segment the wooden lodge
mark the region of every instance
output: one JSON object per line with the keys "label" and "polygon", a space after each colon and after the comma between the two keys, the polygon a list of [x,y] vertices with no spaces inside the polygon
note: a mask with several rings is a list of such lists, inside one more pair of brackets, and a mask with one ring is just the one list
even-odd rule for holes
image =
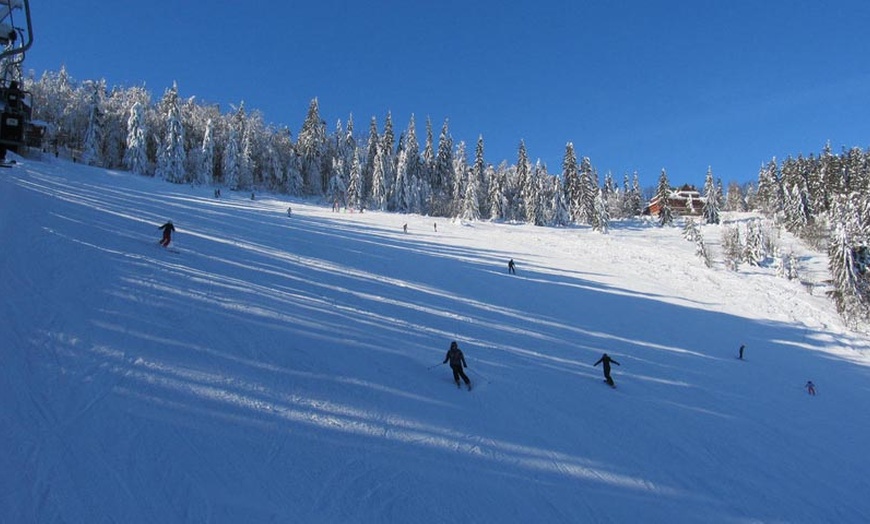
{"label": "wooden lodge", "polygon": [[[692,185],[686,184],[675,190],[671,190],[668,200],[674,216],[700,216],[703,212],[704,200],[699,191]],[[644,215],[658,216],[661,205],[658,196],[654,196],[644,210]]]}

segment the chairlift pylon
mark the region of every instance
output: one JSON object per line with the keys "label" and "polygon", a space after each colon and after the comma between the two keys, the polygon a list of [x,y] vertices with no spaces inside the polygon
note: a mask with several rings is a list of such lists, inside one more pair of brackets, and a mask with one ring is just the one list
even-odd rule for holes
{"label": "chairlift pylon", "polygon": [[32,96],[22,88],[22,65],[25,53],[33,44],[33,33],[29,0],[0,0],[0,57],[0,161],[4,160],[7,150],[19,151],[26,146],[40,146],[44,130],[43,126],[35,125],[32,121]]}

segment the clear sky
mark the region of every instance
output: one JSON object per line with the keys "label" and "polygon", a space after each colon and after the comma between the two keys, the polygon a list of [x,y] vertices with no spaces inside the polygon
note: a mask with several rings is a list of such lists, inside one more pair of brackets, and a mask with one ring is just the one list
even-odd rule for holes
{"label": "clear sky", "polygon": [[427,116],[431,118],[436,137],[446,117],[455,141],[464,140],[472,154],[479,134],[484,136],[486,161],[516,163],[519,140],[524,140],[531,158],[545,161],[550,172],[559,173],[567,141],[573,142],[579,156],[589,156],[602,177],[609,170],[620,183],[624,173],[639,172],[643,186],[653,185],[664,167],[672,183],[702,183],[708,166],[725,182],[755,179],[760,165],[775,156],[818,153],[829,140],[833,148],[870,146],[870,1],[850,0],[832,2],[768,1],[564,1],[512,2],[443,0],[438,2],[365,2],[209,1],[150,0],[143,2],[31,0],[35,40],[24,67],[38,74],[65,66],[75,80],[105,78],[110,85],[146,85],[157,98],[176,80],[181,95],[219,104],[224,111],[243,100],[249,110],[260,110],[268,123],[287,125],[297,134],[312,98],[317,97],[329,130],[353,113],[356,135],[367,136],[371,117],[376,117],[380,129],[389,110],[398,136],[414,113],[421,143]]}

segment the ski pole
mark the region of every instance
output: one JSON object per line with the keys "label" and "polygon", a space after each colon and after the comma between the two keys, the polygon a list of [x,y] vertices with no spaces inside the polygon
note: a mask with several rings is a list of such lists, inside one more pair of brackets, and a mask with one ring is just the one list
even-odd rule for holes
{"label": "ski pole", "polygon": [[441,362],[441,363],[427,367],[427,370],[430,370],[434,368],[444,364],[444,362]]}

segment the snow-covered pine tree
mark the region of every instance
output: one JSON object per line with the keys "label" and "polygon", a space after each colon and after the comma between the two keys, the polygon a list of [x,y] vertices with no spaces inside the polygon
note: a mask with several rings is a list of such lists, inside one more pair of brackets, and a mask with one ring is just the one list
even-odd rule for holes
{"label": "snow-covered pine tree", "polygon": [[[53,144],[58,148],[70,147],[67,142],[69,134],[73,132],[70,120],[70,110],[74,105],[73,101],[75,89],[73,80],[68,73],[65,66],[61,66],[58,72],[44,71],[39,81],[27,86],[33,97],[34,117],[53,124],[48,126],[44,137],[45,143]],[[125,108],[132,107],[132,103]],[[147,104],[143,104],[142,111]],[[137,174],[144,174],[143,170]],[[25,83],[29,79],[25,78]],[[124,164],[129,168],[129,164]]]}
{"label": "snow-covered pine tree", "polygon": [[658,220],[660,226],[670,225],[674,222],[673,211],[670,202],[671,188],[665,169],[662,169],[657,188],[655,198],[659,204]]}
{"label": "snow-covered pine tree", "polygon": [[378,154],[380,143],[380,137],[378,131],[376,118],[373,116],[370,120],[369,133],[364,154],[360,159],[361,163],[361,172],[360,197],[364,203],[372,194],[373,175],[375,167],[375,160]]}
{"label": "snow-covered pine tree", "polygon": [[209,184],[213,182],[214,177],[215,145],[213,135],[213,121],[208,119],[206,125],[205,131],[200,149],[199,164],[195,178],[195,182],[199,184]]}
{"label": "snow-covered pine tree", "polygon": [[266,146],[266,166],[264,183],[266,188],[270,191],[279,191],[283,189],[284,183],[285,171],[278,148],[275,135],[270,135],[269,142]]}
{"label": "snow-covered pine tree", "polygon": [[86,131],[81,158],[82,162],[88,165],[102,165],[101,153],[103,140],[103,122],[101,104],[102,93],[100,84],[95,82],[89,104],[89,110],[88,125]]}
{"label": "snow-covered pine tree", "polygon": [[532,169],[529,176],[526,186],[526,190],[522,200],[525,204],[526,211],[525,222],[531,224],[540,226],[545,225],[544,214],[544,200],[542,195],[544,182],[546,176],[546,172],[543,168],[539,160]]}
{"label": "snow-covered pine tree", "polygon": [[638,172],[634,172],[633,176],[631,194],[629,198],[631,205],[632,214],[629,216],[639,216],[643,211],[643,194],[640,185]]}
{"label": "snow-covered pine tree", "polygon": [[785,277],[789,280],[794,280],[798,279],[799,275],[799,265],[797,257],[793,251],[790,251],[788,255],[785,258]]}
{"label": "snow-covered pine tree", "polygon": [[322,195],[326,188],[325,172],[323,162],[326,157],[326,148],[328,139],[326,135],[325,122],[320,118],[318,98],[314,98],[310,102],[308,112],[297,139],[296,148],[300,158],[301,173],[305,187],[305,191],[310,194]]}
{"label": "snow-covered pine tree", "polygon": [[695,254],[704,261],[705,266],[709,268],[712,267],[712,258],[700,232],[695,239],[695,247],[696,245]]}
{"label": "snow-covered pine tree", "polygon": [[870,269],[868,265],[870,257],[866,240],[866,234],[860,222],[860,214],[854,203],[846,196],[841,196],[835,199],[832,208],[832,219],[834,223],[834,233],[829,249],[829,266],[832,277],[832,289],[829,293],[838,311],[845,321],[852,326],[870,320]]}
{"label": "snow-covered pine tree", "polygon": [[610,217],[609,212],[609,207],[605,190],[603,188],[599,188],[595,203],[596,216],[593,222],[593,229],[605,234],[609,232]]}
{"label": "snow-covered pine tree", "polygon": [[579,169],[573,143],[569,142],[566,145],[562,163],[562,178],[566,202],[569,213],[570,221],[577,223],[581,222],[582,196],[582,192],[579,175]]}
{"label": "snow-covered pine tree", "polygon": [[486,200],[489,206],[488,213],[490,220],[503,220],[506,218],[507,208],[505,193],[506,177],[506,168],[502,169],[503,165],[498,169],[488,168],[488,192]]}
{"label": "snow-covered pine tree", "polygon": [[729,211],[735,211],[742,212],[747,210],[747,206],[743,191],[739,183],[733,181],[728,184],[728,189],[725,201],[724,210]]}
{"label": "snow-covered pine tree", "polygon": [[361,153],[357,147],[353,154],[347,190],[346,206],[350,209],[360,209],[363,201],[363,197],[361,188],[362,180],[362,170]]}
{"label": "snow-covered pine tree", "polygon": [[256,167],[254,159],[254,135],[252,126],[248,125],[243,125],[242,137],[239,160],[239,168],[238,189],[247,190],[253,189],[254,185],[254,174]]}
{"label": "snow-covered pine tree", "polygon": [[608,206],[609,217],[612,219],[618,219],[623,217],[623,202],[624,194],[620,192],[619,186],[615,183],[612,173],[608,171],[605,176],[602,188],[604,191],[604,196]]}
{"label": "snow-covered pine tree", "polygon": [[717,186],[714,181],[711,166],[708,166],[708,170],[705,177],[703,214],[706,224],[720,224],[720,210],[719,212],[720,199]]}
{"label": "snow-covered pine tree", "polygon": [[385,210],[387,206],[386,168],[387,156],[381,143],[377,149],[374,161],[372,176],[372,191],[370,199],[371,207],[378,210]]}
{"label": "snow-covered pine tree", "polygon": [[[103,131],[102,139],[103,147],[101,158],[103,166],[111,169],[124,168],[124,153],[126,149],[127,125],[129,114],[129,109],[133,104],[135,100],[148,100],[148,93],[141,88],[120,89],[116,88],[110,91],[108,97],[103,99],[102,106],[103,117],[101,126]],[[105,91],[105,81],[101,81],[101,90]]]}
{"label": "snow-covered pine tree", "polygon": [[412,113],[403,140],[403,149],[406,153],[405,165],[405,185],[408,192],[408,196],[410,200],[405,203],[409,206],[408,211],[419,211],[419,201],[415,205],[414,201],[419,199],[419,184],[421,179],[422,171],[419,143],[416,134],[415,116]]}
{"label": "snow-covered pine tree", "polygon": [[733,271],[737,271],[742,258],[743,250],[741,241],[739,228],[729,225],[722,227],[722,243],[725,266]]}
{"label": "snow-covered pine tree", "polygon": [[465,194],[464,187],[468,180],[467,174],[469,170],[467,161],[466,146],[465,141],[460,141],[456,147],[456,151],[453,157],[452,182],[451,201],[450,206],[452,210],[451,216],[455,218],[460,218],[465,214],[464,203],[464,198]]}
{"label": "snow-covered pine tree", "polygon": [[751,220],[747,225],[746,240],[743,246],[742,261],[754,266],[761,266],[767,258],[766,244],[767,244],[760,220]]}
{"label": "snow-covered pine tree", "polygon": [[466,180],[462,202],[462,208],[461,219],[467,221],[475,221],[480,219],[481,215],[479,201],[479,194],[480,178],[474,169],[466,169]]}
{"label": "snow-covered pine tree", "polygon": [[397,159],[396,154],[396,142],[394,129],[390,110],[388,111],[385,120],[383,136],[381,140],[381,145],[384,156],[384,176],[388,199],[393,191],[396,175],[395,171]]}
{"label": "snow-covered pine tree", "polygon": [[345,180],[343,161],[341,158],[336,156],[332,159],[333,163],[333,166],[326,194],[327,200],[332,203],[339,202],[343,202],[347,191]]}
{"label": "snow-covered pine tree", "polygon": [[597,174],[594,169],[589,157],[582,157],[580,164],[579,172],[580,202],[580,215],[582,223],[594,226],[597,219],[596,206],[596,200],[598,193],[598,185]]}
{"label": "snow-covered pine tree", "polygon": [[552,215],[550,221],[551,225],[558,227],[563,227],[571,223],[570,213],[568,205],[568,201],[562,178],[558,176],[553,176],[552,201],[551,207],[552,211]]}
{"label": "snow-covered pine tree", "polygon": [[169,182],[176,183],[183,183],[185,179],[184,167],[186,160],[186,152],[184,148],[184,131],[181,120],[177,84],[173,83],[172,87],[166,91],[160,105],[164,112],[162,116],[165,130],[158,152],[156,175]]}
{"label": "snow-covered pine tree", "polygon": [[511,204],[512,214],[512,219],[520,221],[527,221],[527,206],[533,206],[535,189],[532,179],[532,168],[524,141],[525,140],[521,140],[518,149],[518,156],[515,173],[514,182],[515,191],[513,192],[514,198]]}
{"label": "snow-covered pine tree", "polygon": [[431,213],[436,216],[450,216],[451,202],[451,196],[453,177],[453,141],[448,129],[448,120],[445,119],[439,138],[433,173],[433,182],[432,186],[433,198]]}
{"label": "snow-covered pine tree", "polygon": [[622,218],[630,218],[634,216],[632,205],[632,196],[629,176],[626,172],[623,177],[623,192],[620,204],[621,204],[620,214]]}
{"label": "snow-covered pine tree", "polygon": [[479,218],[486,218],[485,212],[489,209],[487,198],[489,194],[487,185],[489,181],[486,171],[486,165],[484,157],[484,140],[482,135],[479,135],[476,146],[474,161],[471,170],[473,176],[477,182],[477,187],[476,191],[478,202],[478,210]]}
{"label": "snow-covered pine tree", "polygon": [[430,191],[435,191],[435,186],[436,182],[435,175],[435,167],[436,157],[434,140],[431,119],[427,116],[426,123],[426,137],[421,162],[421,178],[428,187]]}
{"label": "snow-covered pine tree", "polygon": [[130,171],[135,174],[144,175],[148,174],[147,145],[147,133],[144,116],[144,106],[138,101],[133,104],[130,110],[130,115],[127,125],[128,130],[127,137],[127,148],[125,154],[125,164]]}
{"label": "snow-covered pine tree", "polygon": [[284,178],[285,182],[285,192],[290,195],[299,196],[304,195],[304,183],[301,168],[301,157],[297,154],[295,147],[290,149],[287,159]]}
{"label": "snow-covered pine tree", "polygon": [[401,213],[409,213],[413,207],[411,180],[409,176],[409,170],[408,151],[402,147],[398,155],[396,174],[396,178],[393,191],[391,194],[390,204],[390,208]]}
{"label": "snow-covered pine tree", "polygon": [[232,190],[239,190],[240,156],[240,149],[237,131],[232,125],[229,129],[227,140],[224,149],[222,157],[221,169],[223,178],[223,183]]}
{"label": "snow-covered pine tree", "polygon": [[756,205],[759,210],[766,214],[771,216],[778,212],[782,207],[782,192],[779,177],[779,171],[775,157],[769,162],[767,166],[762,166],[759,173],[757,190],[756,195]]}
{"label": "snow-covered pine tree", "polygon": [[684,224],[683,233],[683,237],[688,241],[692,242],[696,241],[700,234],[700,230],[697,224],[694,219],[690,218],[686,218]]}
{"label": "snow-covered pine tree", "polygon": [[785,197],[784,200],[783,213],[785,216],[785,221],[786,229],[796,234],[800,234],[812,221],[813,214],[810,208],[809,197],[806,187],[801,181],[796,181],[794,185],[789,189],[784,190]]}

